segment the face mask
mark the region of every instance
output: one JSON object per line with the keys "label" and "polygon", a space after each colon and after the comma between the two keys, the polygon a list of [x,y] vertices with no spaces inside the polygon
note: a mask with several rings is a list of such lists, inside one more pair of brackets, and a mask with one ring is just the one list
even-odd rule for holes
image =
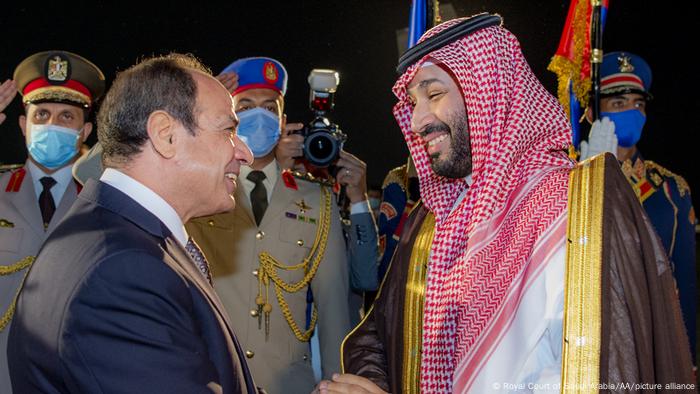
{"label": "face mask", "polygon": [[255,158],[260,158],[271,152],[281,136],[279,118],[271,112],[263,108],[258,107],[238,113],[239,120],[238,131],[239,136],[248,146],[252,152]]}
{"label": "face mask", "polygon": [[50,169],[54,169],[62,166],[69,162],[77,153],[77,142],[80,136],[80,131],[56,125],[31,125],[30,131],[31,135],[31,143],[27,146],[29,153],[34,160],[43,166]]}
{"label": "face mask", "polygon": [[370,207],[373,211],[379,209],[381,203],[381,199],[372,197],[368,199]]}
{"label": "face mask", "polygon": [[639,141],[646,118],[642,112],[636,109],[619,112],[601,112],[601,117],[608,117],[615,125],[615,133],[618,138],[618,145],[627,148],[634,146]]}

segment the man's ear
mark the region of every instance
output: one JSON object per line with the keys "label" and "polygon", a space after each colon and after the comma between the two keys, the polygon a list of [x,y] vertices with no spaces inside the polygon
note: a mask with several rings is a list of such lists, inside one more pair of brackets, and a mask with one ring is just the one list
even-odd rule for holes
{"label": "man's ear", "polygon": [[154,150],[164,158],[169,159],[173,157],[176,151],[175,147],[176,137],[175,130],[177,122],[171,115],[164,111],[160,110],[151,113],[147,121],[146,127],[149,138]]}
{"label": "man's ear", "polygon": [[90,122],[86,122],[83,127],[82,131],[81,142],[85,142],[93,130],[93,124]]}
{"label": "man's ear", "polygon": [[20,115],[18,119],[18,123],[20,128],[22,131],[23,135],[26,139],[27,130],[26,129],[26,123],[27,119],[25,115]]}

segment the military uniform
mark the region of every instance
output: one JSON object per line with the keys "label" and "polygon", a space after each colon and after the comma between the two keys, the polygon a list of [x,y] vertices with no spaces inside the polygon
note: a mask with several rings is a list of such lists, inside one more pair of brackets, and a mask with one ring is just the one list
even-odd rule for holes
{"label": "military uniform", "polygon": [[[257,383],[271,393],[309,393],[315,385],[309,350],[309,343],[298,338],[285,317],[286,312],[279,300],[289,305],[286,309],[298,328],[298,335],[305,330],[307,299],[307,286],[302,286],[294,292],[281,290],[277,296],[274,282],[264,275],[265,269],[261,263],[260,254],[266,253],[280,264],[287,267],[297,265],[309,257],[309,270],[315,258],[322,250],[322,257],[310,283],[317,311],[322,364],[325,378],[340,370],[339,352],[342,339],[349,330],[348,291],[348,266],[340,219],[335,198],[330,190],[315,183],[295,179],[293,185],[287,185],[281,173],[272,191],[271,200],[258,227],[255,222],[249,197],[240,183],[235,196],[236,208],[232,212],[191,220],[186,227],[188,232],[200,246],[211,265],[215,288],[232,319],[233,325],[248,358],[248,363]],[[290,284],[301,282],[305,269],[286,270],[278,268],[273,270],[284,281]],[[265,312],[258,307],[258,296],[271,305],[267,334]],[[315,247],[316,238],[320,236],[319,245]],[[317,254],[309,256],[314,248]]]}
{"label": "military uniform", "polygon": [[379,270],[378,275],[380,280],[383,278],[393,255],[403,229],[403,225],[413,207],[419,199],[419,195],[418,178],[408,176],[408,164],[405,164],[390,171],[385,178],[382,188],[382,201],[380,206],[379,227],[380,259]]}
{"label": "military uniform", "polygon": [[697,293],[695,249],[695,227],[696,219],[688,184],[681,176],[677,175],[652,161],[643,159],[640,153],[636,152],[634,156],[622,163],[622,169],[636,193],[662,242],[670,260],[677,286],[684,319],[692,350],[696,345],[696,327]]}
{"label": "military uniform", "polygon": [[[0,176],[0,306],[3,315],[0,321],[0,393],[12,393],[8,371],[6,352],[11,320],[14,309],[15,298],[34,257],[38,252],[40,247],[75,201],[80,188],[72,179],[68,181],[60,199],[55,199],[55,210],[49,222],[44,223],[37,197],[38,193],[32,174],[45,175],[41,169],[28,159],[27,163],[22,167],[6,172]],[[25,104],[48,102],[63,103],[89,109],[104,90],[104,76],[98,68],[84,58],[71,53],[60,51],[49,51],[35,54],[24,60],[15,70],[14,77]],[[62,167],[51,175],[55,177],[61,176],[70,178],[70,168]]]}
{"label": "military uniform", "polygon": [[[686,329],[690,341],[691,353],[695,360],[696,338],[697,284],[695,253],[695,224],[696,220],[688,184],[682,177],[651,161],[643,158],[636,146],[637,140],[642,136],[642,130],[646,116],[643,115],[641,124],[628,120],[625,113],[631,113],[638,116],[639,107],[622,111],[601,112],[601,116],[609,117],[615,125],[615,133],[620,147],[632,149],[632,156],[621,163],[622,169],[636,193],[663,244],[672,266]],[[652,80],[652,71],[648,64],[639,56],[626,52],[611,52],[604,55],[601,67],[601,98],[606,99],[618,100],[617,104],[633,102],[634,94],[641,95],[647,102],[653,98],[649,91]],[[624,105],[621,109],[629,108]]]}

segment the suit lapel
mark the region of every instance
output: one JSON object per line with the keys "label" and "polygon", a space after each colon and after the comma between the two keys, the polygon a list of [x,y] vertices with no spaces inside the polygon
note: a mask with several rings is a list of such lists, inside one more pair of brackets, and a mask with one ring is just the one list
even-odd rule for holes
{"label": "suit lapel", "polygon": [[31,172],[27,170],[24,179],[20,188],[17,192],[9,193],[9,200],[15,208],[16,212],[20,213],[24,218],[39,238],[43,239],[45,232],[41,213],[33,184],[33,180],[31,176]]}
{"label": "suit lapel", "polygon": [[171,235],[165,238],[165,254],[164,262],[190,282],[193,283],[209,302],[221,326],[222,330],[225,334],[227,345],[229,352],[232,356],[233,365],[236,366],[237,380],[240,382],[246,382],[246,385],[254,387],[251,382],[246,379],[246,375],[251,376],[247,371],[247,366],[242,357],[242,351],[238,343],[226,312],[218,296],[212,287],[197,268],[186,251]]}
{"label": "suit lapel", "polygon": [[226,339],[227,347],[232,358],[232,362],[239,382],[245,382],[245,386],[240,386],[241,392],[245,394],[257,392],[246,363],[241,349],[234,334],[226,312],[214,290],[195,265],[184,248],[172,235],[165,225],[154,215],[124,193],[113,187],[102,182],[89,179],[79,197],[80,199],[93,202],[127,219],[145,231],[163,240],[161,247],[164,251],[163,262],[190,283],[195,285],[209,303],[218,321]]}

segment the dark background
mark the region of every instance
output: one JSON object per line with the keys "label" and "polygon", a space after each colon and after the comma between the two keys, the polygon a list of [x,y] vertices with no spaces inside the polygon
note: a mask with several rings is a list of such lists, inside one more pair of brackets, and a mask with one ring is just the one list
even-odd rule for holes
{"label": "dark background", "polygon": [[[398,55],[397,31],[407,26],[410,1],[349,1],[225,2],[202,1],[185,6],[175,2],[153,4],[149,2],[109,4],[97,2],[5,2],[0,8],[0,79],[11,77],[14,68],[25,57],[35,52],[52,49],[63,49],[83,55],[102,68],[109,83],[118,71],[127,68],[143,56],[174,51],[194,53],[217,73],[236,58],[261,55],[275,57],[284,63],[290,75],[286,102],[289,121],[309,121],[312,115],[307,108],[308,95],[307,74],[313,68],[335,68],[341,73],[341,82],[336,98],[336,111],[330,115],[350,137],[345,148],[367,162],[369,182],[379,184],[388,170],[405,162],[407,150],[391,113],[395,100],[390,90],[396,78],[394,69]],[[669,7],[676,2],[611,0],[604,40],[605,51],[625,49],[645,57],[653,69],[652,92],[655,98],[648,108],[648,119],[639,147],[645,156],[684,176],[694,191],[699,184],[694,140],[698,130],[696,118],[700,111],[698,68],[692,48],[698,46],[693,11]],[[523,0],[441,1],[452,8],[459,17],[486,11],[501,13],[506,27],[518,36],[531,67],[551,92],[556,92],[556,77],[545,69],[557,46],[568,7],[568,0]],[[7,111],[8,118],[0,128],[0,163],[24,162],[26,151],[16,120],[22,108],[16,98]]]}

